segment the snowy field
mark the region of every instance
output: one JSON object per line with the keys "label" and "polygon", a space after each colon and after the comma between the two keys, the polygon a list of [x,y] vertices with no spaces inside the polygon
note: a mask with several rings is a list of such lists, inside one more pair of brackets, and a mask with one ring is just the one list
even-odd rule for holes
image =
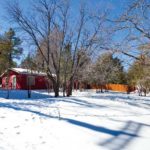
{"label": "snowy field", "polygon": [[11,99],[5,99],[6,95],[6,91],[0,91],[0,150],[120,150],[124,149],[129,150],[150,150],[150,96],[144,97],[140,97],[135,94],[130,94],[111,92],[106,93],[84,92],[74,92],[72,97],[63,97],[55,98],[43,91],[36,91],[32,92],[32,98],[27,100],[27,93],[24,91],[10,91]]}

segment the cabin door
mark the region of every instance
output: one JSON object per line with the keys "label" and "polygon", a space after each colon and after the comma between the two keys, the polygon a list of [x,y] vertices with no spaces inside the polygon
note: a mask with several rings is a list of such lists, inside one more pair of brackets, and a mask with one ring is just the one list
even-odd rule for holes
{"label": "cabin door", "polygon": [[16,76],[14,76],[12,80],[12,89],[16,89]]}

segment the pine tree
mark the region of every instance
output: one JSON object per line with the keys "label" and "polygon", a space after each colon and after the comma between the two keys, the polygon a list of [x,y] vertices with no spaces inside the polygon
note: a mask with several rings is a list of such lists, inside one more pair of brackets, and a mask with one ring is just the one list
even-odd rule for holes
{"label": "pine tree", "polygon": [[[0,42],[0,54],[1,54],[0,58],[0,62],[2,67],[0,67],[0,71],[5,71],[3,70],[8,69],[7,76],[7,81],[8,83],[9,81],[9,68],[16,66],[16,62],[15,64],[14,59],[20,58],[19,57],[21,53],[22,55],[22,49],[20,48],[21,40],[17,37],[15,35],[15,31],[11,28],[1,37]],[[7,83],[7,87],[8,91],[7,98],[9,98],[9,84]]]}
{"label": "pine tree", "polygon": [[6,33],[5,31],[4,39],[5,41],[8,45],[9,46],[7,50],[8,64],[9,62],[8,66],[9,68],[13,66],[14,62],[13,64],[13,59],[16,58],[17,60],[22,53],[22,48],[20,48],[21,40],[17,37],[15,36],[15,32],[11,27]]}
{"label": "pine tree", "polygon": [[123,67],[121,63],[120,59],[116,58],[115,59],[111,53],[104,53],[106,54],[102,54],[98,59],[96,63],[94,69],[95,67],[95,76],[98,76],[96,77],[101,83],[102,84],[111,83],[118,84],[122,84],[126,83],[125,73],[124,72]]}

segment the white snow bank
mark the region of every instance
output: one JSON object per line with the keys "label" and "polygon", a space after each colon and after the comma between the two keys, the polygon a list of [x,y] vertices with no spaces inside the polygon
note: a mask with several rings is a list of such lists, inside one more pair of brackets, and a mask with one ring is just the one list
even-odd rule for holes
{"label": "white snow bank", "polygon": [[64,97],[54,98],[52,92],[49,96],[45,91],[32,91],[32,99],[27,99],[27,91],[11,91],[10,93],[11,99],[5,99],[7,91],[0,91],[0,142],[1,140],[0,150],[72,150],[119,150],[123,149],[130,150],[150,150],[150,97],[140,97],[134,94],[128,95],[124,93],[109,92],[107,93],[97,93],[89,91],[87,92],[74,92],[72,97]]}

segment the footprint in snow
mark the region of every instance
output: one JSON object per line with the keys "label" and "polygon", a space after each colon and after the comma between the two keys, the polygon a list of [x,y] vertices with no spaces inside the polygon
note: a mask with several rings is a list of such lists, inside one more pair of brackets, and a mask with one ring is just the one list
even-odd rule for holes
{"label": "footprint in snow", "polygon": [[3,132],[0,132],[1,135],[3,135]]}
{"label": "footprint in snow", "polygon": [[16,132],[17,135],[21,134],[19,133],[21,132]]}
{"label": "footprint in snow", "polygon": [[5,119],[3,118],[7,118],[4,116],[0,116],[0,118]]}
{"label": "footprint in snow", "polygon": [[13,128],[19,128],[21,126],[18,125]]}
{"label": "footprint in snow", "polygon": [[40,144],[46,144],[46,142],[44,141]]}

